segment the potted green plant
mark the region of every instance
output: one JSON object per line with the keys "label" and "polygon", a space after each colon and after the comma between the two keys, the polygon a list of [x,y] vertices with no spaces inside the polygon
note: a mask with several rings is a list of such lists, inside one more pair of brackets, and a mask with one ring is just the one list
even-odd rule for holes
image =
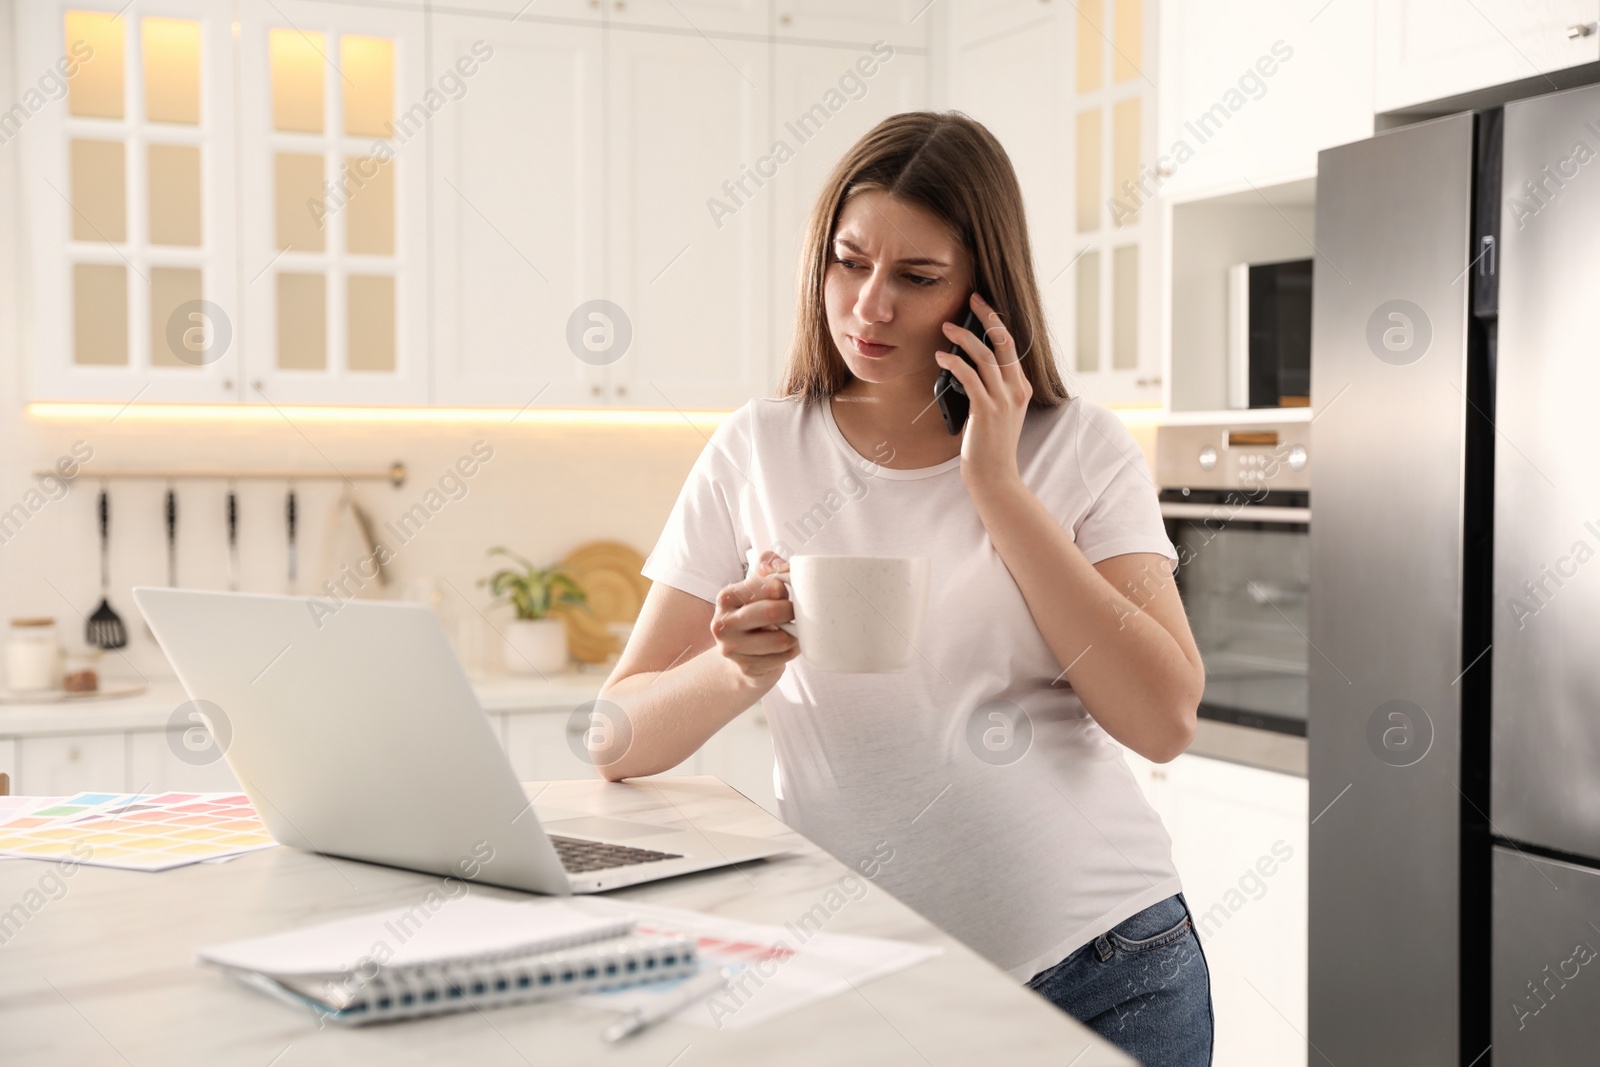
{"label": "potted green plant", "polygon": [[570,608],[589,611],[586,593],[570,570],[560,563],[541,569],[502,545],[488,549],[487,556],[502,555],[515,561],[518,566],[501,568],[477,583],[481,586],[487,585],[497,602],[509,602],[516,616],[506,629],[506,666],[509,672],[519,674],[539,674],[563,671],[569,667],[569,654],[565,624],[559,617],[550,617],[557,609]]}

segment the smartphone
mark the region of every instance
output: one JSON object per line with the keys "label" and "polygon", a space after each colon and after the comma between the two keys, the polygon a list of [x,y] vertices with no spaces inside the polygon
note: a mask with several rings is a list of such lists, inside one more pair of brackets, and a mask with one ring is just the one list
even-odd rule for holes
{"label": "smartphone", "polygon": [[[934,395],[949,435],[957,435],[961,433],[970,411],[970,401],[963,386],[949,368],[941,368],[934,387]],[[961,326],[981,338],[985,337],[985,330],[977,314],[969,308]],[[976,370],[976,363],[958,343],[953,342],[949,352],[960,356]]]}

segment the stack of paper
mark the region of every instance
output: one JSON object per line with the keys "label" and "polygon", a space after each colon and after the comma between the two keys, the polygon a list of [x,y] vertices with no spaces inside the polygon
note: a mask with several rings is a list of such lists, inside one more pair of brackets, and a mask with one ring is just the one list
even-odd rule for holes
{"label": "stack of paper", "polygon": [[155,872],[274,846],[274,842],[245,795],[236,793],[196,793],[128,794],[87,792],[68,797],[15,797],[0,806],[0,854]]}
{"label": "stack of paper", "polygon": [[[742,1029],[788,1013],[939,955],[942,949],[891,940],[820,932],[816,913],[810,912],[783,926],[754,924],[687,910],[592,897],[583,902],[590,909],[624,911],[637,917],[635,929],[641,933],[678,933],[694,939],[703,970],[730,966],[735,972],[726,989],[682,1010],[673,1019],[715,1029]],[[677,982],[635,989],[603,992],[578,997],[579,1002],[619,1011],[633,1011],[670,992]]]}

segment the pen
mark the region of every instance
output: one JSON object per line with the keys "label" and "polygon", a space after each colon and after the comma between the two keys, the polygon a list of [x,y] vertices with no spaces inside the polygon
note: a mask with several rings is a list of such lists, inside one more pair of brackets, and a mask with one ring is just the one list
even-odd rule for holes
{"label": "pen", "polygon": [[736,969],[730,966],[724,966],[717,971],[686,980],[676,991],[663,995],[660,1001],[628,1012],[625,1017],[607,1028],[601,1035],[606,1042],[615,1042],[671,1015],[683,1007],[701,1000],[724,988]]}

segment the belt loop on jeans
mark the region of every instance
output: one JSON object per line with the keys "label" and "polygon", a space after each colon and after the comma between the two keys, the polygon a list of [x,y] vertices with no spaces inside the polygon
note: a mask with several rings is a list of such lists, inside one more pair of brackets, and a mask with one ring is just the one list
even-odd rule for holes
{"label": "belt loop on jeans", "polygon": [[1113,952],[1110,942],[1105,934],[1101,934],[1094,940],[1094,945],[1098,959],[1102,962],[1109,960],[1113,956]]}

